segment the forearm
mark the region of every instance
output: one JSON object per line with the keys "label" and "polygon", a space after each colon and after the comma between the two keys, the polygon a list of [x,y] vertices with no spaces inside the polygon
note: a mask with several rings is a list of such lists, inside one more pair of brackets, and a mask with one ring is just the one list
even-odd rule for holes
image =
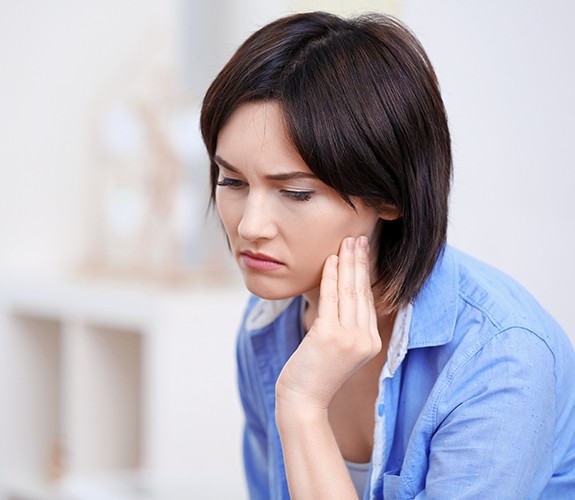
{"label": "forearm", "polygon": [[347,237],[342,243],[338,256],[332,255],[327,258],[322,272],[316,318],[300,345],[285,364],[276,384],[276,420],[282,444],[287,478],[291,496],[296,499],[354,499],[358,497],[328,420],[328,408],[334,396],[354,373],[380,352],[382,343],[377,326],[377,317],[371,292],[369,274],[368,241],[364,235],[356,239]]}
{"label": "forearm", "polygon": [[342,500],[351,499],[357,500],[358,497],[338,447],[335,437],[329,424],[327,410],[294,408],[295,404],[289,407],[279,402],[276,409],[276,420],[282,444],[287,478],[291,497],[298,500],[303,499],[312,499],[317,500],[338,498]]}

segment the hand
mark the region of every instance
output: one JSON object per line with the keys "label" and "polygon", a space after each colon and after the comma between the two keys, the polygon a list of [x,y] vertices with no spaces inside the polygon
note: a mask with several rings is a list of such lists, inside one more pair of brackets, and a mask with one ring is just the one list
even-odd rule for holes
{"label": "hand", "polygon": [[300,345],[285,365],[277,381],[276,392],[278,408],[314,408],[326,410],[337,391],[353,373],[378,354],[382,346],[377,326],[377,319],[369,276],[368,240],[364,235],[357,239],[347,238],[342,242],[338,256],[330,255],[324,265],[321,282],[317,317]]}

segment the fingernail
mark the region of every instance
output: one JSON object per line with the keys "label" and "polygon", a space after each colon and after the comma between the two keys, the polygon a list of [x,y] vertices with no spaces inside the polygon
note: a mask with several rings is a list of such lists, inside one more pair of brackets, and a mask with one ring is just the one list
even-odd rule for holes
{"label": "fingernail", "polygon": [[352,239],[351,237],[346,239],[346,245],[347,249],[352,250],[354,250],[355,245],[355,241],[353,237]]}
{"label": "fingernail", "polygon": [[368,246],[368,238],[365,236],[360,236],[358,239],[358,246],[362,249],[367,250]]}

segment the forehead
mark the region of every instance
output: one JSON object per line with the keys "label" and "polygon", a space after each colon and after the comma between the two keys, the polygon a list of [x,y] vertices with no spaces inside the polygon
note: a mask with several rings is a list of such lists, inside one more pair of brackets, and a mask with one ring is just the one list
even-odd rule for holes
{"label": "forehead", "polygon": [[246,167],[263,166],[267,169],[284,168],[309,171],[309,169],[289,139],[280,105],[273,101],[246,103],[236,109],[219,132],[217,142],[216,155],[231,164],[239,168]]}
{"label": "forehead", "polygon": [[284,136],[287,140],[284,118],[280,105],[275,101],[256,101],[242,104],[234,110],[220,131],[220,136],[228,130],[232,129],[236,132],[240,129],[246,131],[253,132],[278,134]]}

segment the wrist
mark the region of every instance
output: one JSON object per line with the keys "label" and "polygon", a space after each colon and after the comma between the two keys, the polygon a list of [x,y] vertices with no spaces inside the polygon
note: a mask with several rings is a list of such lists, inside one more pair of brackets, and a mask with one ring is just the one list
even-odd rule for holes
{"label": "wrist", "polygon": [[300,397],[291,397],[287,398],[279,394],[276,395],[275,418],[278,429],[314,427],[325,424],[329,425],[328,416],[328,409]]}

